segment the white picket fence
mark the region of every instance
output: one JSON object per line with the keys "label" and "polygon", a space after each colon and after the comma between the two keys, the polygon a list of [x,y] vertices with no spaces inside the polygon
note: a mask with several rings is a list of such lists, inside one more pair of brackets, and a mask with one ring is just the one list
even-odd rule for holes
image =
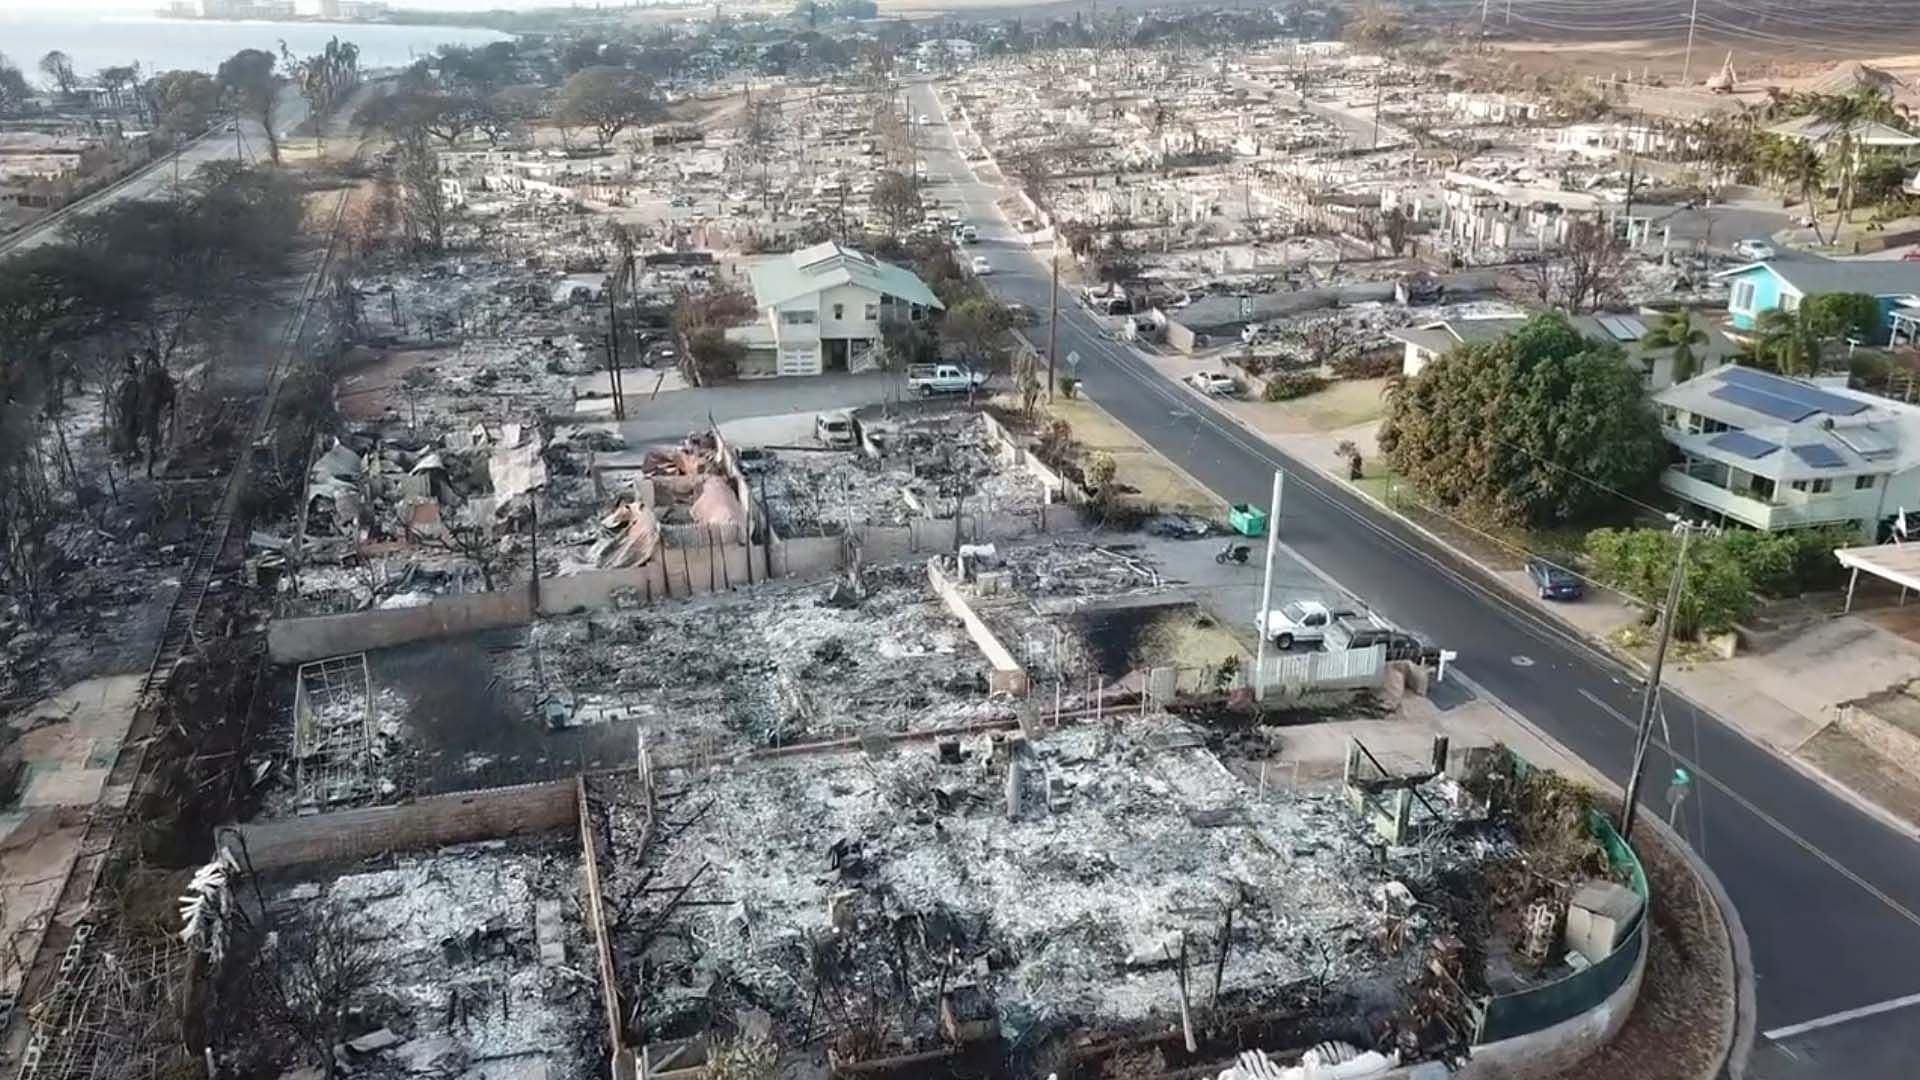
{"label": "white picket fence", "polygon": [[1269,691],[1299,693],[1316,690],[1375,688],[1384,686],[1386,669],[1386,646],[1377,645],[1366,649],[1270,655],[1266,657],[1259,682]]}

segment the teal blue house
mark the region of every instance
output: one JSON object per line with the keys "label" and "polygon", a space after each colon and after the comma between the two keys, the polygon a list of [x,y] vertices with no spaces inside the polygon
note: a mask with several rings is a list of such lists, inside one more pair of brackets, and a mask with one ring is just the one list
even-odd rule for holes
{"label": "teal blue house", "polygon": [[1805,253],[1789,252],[1765,260],[1734,267],[1715,276],[1730,283],[1728,311],[1733,328],[1749,331],[1755,329],[1760,314],[1774,310],[1794,311],[1806,297],[1832,293],[1865,293],[1880,301],[1881,317],[1873,343],[1914,343],[1920,336],[1920,263],[1895,260],[1838,260]]}

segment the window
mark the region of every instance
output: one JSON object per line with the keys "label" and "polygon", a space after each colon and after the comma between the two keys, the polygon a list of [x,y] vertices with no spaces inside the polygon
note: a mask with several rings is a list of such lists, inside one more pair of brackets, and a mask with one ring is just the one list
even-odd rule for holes
{"label": "window", "polygon": [[844,304],[840,303],[835,303],[832,307],[832,316],[835,321],[844,320]]}
{"label": "window", "polygon": [[877,321],[879,318],[879,304],[871,302],[865,304],[864,317],[866,321]]}
{"label": "window", "polygon": [[1782,295],[1782,301],[1781,305],[1782,309],[1790,313],[1798,310],[1802,298],[1796,294],[1787,293]]}
{"label": "window", "polygon": [[1734,284],[1728,309],[1738,312],[1751,312],[1756,290],[1753,282],[1741,281]]}
{"label": "window", "polygon": [[782,312],[782,321],[787,325],[811,325],[815,323],[817,312],[810,310],[795,310]]}
{"label": "window", "polygon": [[1831,491],[1832,483],[1830,479],[1823,478],[1811,480],[1797,480],[1792,482],[1792,488],[1797,491],[1815,494],[1827,493]]}
{"label": "window", "polygon": [[1733,430],[1727,423],[1708,417],[1701,417],[1701,434],[1715,434]]}
{"label": "window", "polygon": [[1678,420],[1679,414],[1678,410],[1672,407],[1664,407],[1662,411],[1662,418],[1663,426],[1671,428],[1678,426]]}
{"label": "window", "polygon": [[1855,478],[1854,490],[1867,490],[1871,489],[1875,486],[1876,478],[1871,475],[1863,475]]}
{"label": "window", "polygon": [[1748,492],[1751,497],[1764,501],[1769,501],[1774,497],[1776,488],[1775,482],[1771,478],[1756,476],[1752,476],[1749,481]]}

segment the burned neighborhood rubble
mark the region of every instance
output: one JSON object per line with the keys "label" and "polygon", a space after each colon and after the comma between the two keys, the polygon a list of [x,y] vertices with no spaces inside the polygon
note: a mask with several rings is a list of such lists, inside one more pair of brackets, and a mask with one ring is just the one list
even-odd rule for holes
{"label": "burned neighborhood rubble", "polygon": [[578,840],[563,833],[548,839],[481,842],[399,854],[352,866],[310,866],[257,883],[264,909],[253,912],[251,889],[241,906],[248,916],[225,949],[224,986],[210,1052],[218,1065],[239,1075],[268,1075],[296,1064],[308,1046],[328,1039],[336,1070],[358,1076],[589,1077],[599,1053],[595,1028],[599,989],[581,914]]}
{"label": "burned neighborhood rubble", "polygon": [[1048,482],[1015,455],[984,414],[973,411],[904,411],[891,417],[864,409],[858,419],[862,442],[852,450],[781,448],[769,451],[770,462],[752,481],[752,492],[765,504],[770,522],[785,536],[838,531],[852,525],[879,524],[902,525],[914,520],[954,518],[957,514],[1035,514],[1059,493],[1049,494]]}
{"label": "burned neighborhood rubble", "polygon": [[[823,1042],[839,1065],[869,1062],[884,1075],[1106,1075],[1117,1045],[1146,1050],[1162,1069],[1234,1056],[1245,1045],[1217,1039],[1336,1040],[1382,1049],[1379,1062],[1458,1054],[1471,1036],[1470,997],[1492,983],[1535,985],[1567,967],[1508,955],[1522,913],[1487,899],[1492,883],[1530,879],[1528,841],[1550,842],[1581,870],[1606,877],[1604,856],[1577,816],[1517,827],[1435,764],[1387,775],[1362,762],[1340,794],[1282,793],[1244,785],[1207,748],[1204,733],[1170,717],[1118,707],[1101,722],[861,746],[775,760],[609,774],[589,782],[590,807],[605,835],[608,903],[624,914],[613,934],[615,962],[636,1001],[634,1029],[657,1055],[683,1057],[715,1044],[738,1010],[764,1010],[778,1046]],[[1500,787],[1477,758],[1471,783],[1484,793]],[[1529,903],[1542,892],[1539,881],[1519,887]]]}

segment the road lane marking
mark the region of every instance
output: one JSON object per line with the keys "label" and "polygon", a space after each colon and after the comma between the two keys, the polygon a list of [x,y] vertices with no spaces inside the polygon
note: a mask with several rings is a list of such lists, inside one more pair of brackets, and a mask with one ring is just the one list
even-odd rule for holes
{"label": "road lane marking", "polygon": [[[1721,781],[1691,758],[1675,750],[1665,740],[1653,739],[1652,744],[1660,747],[1670,759],[1683,765],[1695,776],[1703,780],[1797,845],[1916,926],[1920,926],[1920,915],[1916,913],[1844,865]],[[1628,728],[1637,731],[1637,724],[1613,706],[1584,688],[1580,688],[1575,692]]]}
{"label": "road lane marking", "polygon": [[[1612,661],[1561,628],[1541,623],[1544,616],[1535,615],[1444,563],[1425,548],[1405,540],[1378,523],[1373,522],[1318,488],[1313,478],[1298,469],[1284,469],[1313,489],[1323,502],[1391,542],[1423,559],[1469,590],[1490,599],[1552,637],[1574,644],[1584,653],[1604,661]],[[1920,927],[1919,915],[1839,862],[1749,800],[1663,743],[1662,748],[1675,760],[1682,761],[1744,809],[1914,925]],[[1228,441],[1274,467],[1280,467],[1281,453],[1274,447],[1252,443],[1238,430],[1212,417],[1212,402],[1203,409],[1195,410],[1194,415]],[[1165,400],[1173,400],[1171,389],[1153,372],[1142,374],[1117,355],[1102,334],[1091,334],[1093,348],[1107,355],[1116,370]],[[1576,692],[1631,727],[1631,721],[1582,687]],[[1836,800],[1842,805],[1859,812],[1842,800]]]}
{"label": "road lane marking", "polygon": [[1817,1030],[1909,1007],[1920,1003],[1920,992],[1853,1009],[1846,1010],[1800,1023],[1767,1030],[1761,1034],[1772,1041],[1779,1041]]}

